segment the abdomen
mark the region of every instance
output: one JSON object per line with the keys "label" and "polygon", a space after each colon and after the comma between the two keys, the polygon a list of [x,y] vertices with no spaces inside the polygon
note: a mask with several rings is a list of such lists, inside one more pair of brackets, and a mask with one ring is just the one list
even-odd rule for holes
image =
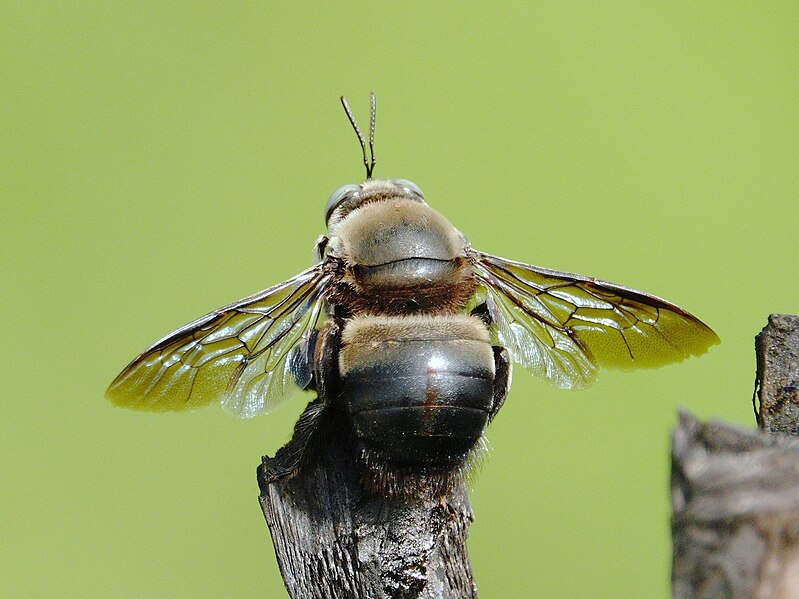
{"label": "abdomen", "polygon": [[461,462],[483,433],[493,401],[492,393],[495,371],[493,352],[486,325],[478,318],[461,314],[438,316],[359,316],[347,322],[342,333],[339,366],[343,382],[343,398],[358,437],[367,448],[378,451],[386,460],[400,464],[454,465]]}

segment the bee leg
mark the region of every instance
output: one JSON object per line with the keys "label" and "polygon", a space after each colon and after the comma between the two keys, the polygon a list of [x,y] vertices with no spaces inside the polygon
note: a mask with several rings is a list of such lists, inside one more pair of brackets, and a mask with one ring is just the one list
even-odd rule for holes
{"label": "bee leg", "polygon": [[274,458],[264,456],[257,470],[257,477],[262,493],[265,493],[267,485],[278,480],[292,477],[298,473],[306,462],[320,430],[327,415],[328,407],[319,398],[308,404],[295,425],[292,439],[284,446],[278,450]]}
{"label": "bee leg", "polygon": [[329,406],[340,392],[341,384],[338,363],[338,350],[340,346],[341,327],[337,318],[326,321],[318,335],[313,350],[313,384],[319,398]]}
{"label": "bee leg", "polygon": [[481,303],[472,309],[470,314],[479,318],[487,325],[485,326],[491,326],[492,320],[486,303]]}
{"label": "bee leg", "polygon": [[491,410],[489,414],[489,422],[493,420],[499,410],[503,405],[511,384],[511,363],[508,350],[503,347],[493,346],[495,366],[495,374],[493,388],[493,400]]}
{"label": "bee leg", "polygon": [[313,372],[311,382],[304,388],[315,390],[318,396],[316,400],[308,404],[295,425],[292,439],[276,453],[274,458],[264,457],[256,473],[262,493],[268,484],[278,480],[295,476],[312,459],[316,448],[324,442],[323,435],[328,425],[327,421],[332,419],[330,405],[340,386],[338,379],[338,350],[341,328],[335,320],[329,320],[318,334],[310,338],[306,348],[306,353],[313,356],[310,366]]}

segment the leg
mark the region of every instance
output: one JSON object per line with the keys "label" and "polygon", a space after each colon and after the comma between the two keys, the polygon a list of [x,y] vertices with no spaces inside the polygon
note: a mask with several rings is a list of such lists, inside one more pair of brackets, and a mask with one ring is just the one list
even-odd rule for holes
{"label": "leg", "polygon": [[301,415],[294,427],[294,433],[291,440],[277,452],[274,458],[264,457],[257,470],[257,477],[262,493],[264,493],[267,485],[278,480],[296,475],[307,460],[323,426],[327,414],[328,408],[321,400],[317,399],[309,404]]}
{"label": "leg", "polygon": [[489,417],[489,422],[493,420],[499,410],[503,405],[511,384],[511,364],[509,354],[506,348],[493,346],[495,366],[495,373],[493,395],[493,403]]}
{"label": "leg", "polygon": [[313,351],[313,383],[320,399],[328,405],[332,405],[340,392],[341,386],[338,364],[338,351],[340,346],[341,328],[337,318],[326,321],[317,337]]}
{"label": "leg", "polygon": [[338,379],[338,351],[340,328],[334,320],[329,320],[319,333],[310,339],[304,350],[305,356],[312,356],[309,366],[312,371],[311,381],[304,388],[317,391],[317,399],[308,405],[295,425],[292,439],[276,453],[274,458],[265,457],[258,469],[258,479],[263,491],[267,484],[279,479],[294,476],[310,459],[323,434],[325,427],[331,419],[330,404],[335,397],[340,386]]}

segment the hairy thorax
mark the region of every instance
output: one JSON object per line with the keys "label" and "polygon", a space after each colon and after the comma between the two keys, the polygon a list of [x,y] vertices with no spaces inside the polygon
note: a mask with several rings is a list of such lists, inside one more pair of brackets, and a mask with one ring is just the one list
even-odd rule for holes
{"label": "hairy thorax", "polygon": [[425,204],[404,199],[391,199],[367,204],[351,213],[336,227],[335,237],[330,240],[337,245],[344,272],[338,291],[342,299],[357,311],[379,310],[395,313],[433,310],[446,312],[459,311],[472,295],[475,287],[470,265],[466,256],[466,243],[463,237],[442,215]]}

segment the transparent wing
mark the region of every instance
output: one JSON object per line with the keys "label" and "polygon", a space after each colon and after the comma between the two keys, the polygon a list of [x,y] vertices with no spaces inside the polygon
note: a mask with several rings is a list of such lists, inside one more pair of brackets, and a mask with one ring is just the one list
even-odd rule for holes
{"label": "transparent wing", "polygon": [[269,411],[277,402],[298,387],[303,387],[310,381],[310,370],[298,361],[289,358],[291,351],[308,331],[315,327],[320,317],[323,293],[329,278],[321,263],[287,281],[210,313],[179,329],[154,344],[135,359],[113,382],[105,394],[110,400],[121,406],[154,411],[180,411],[219,401],[227,410],[240,417],[249,417]]}
{"label": "transparent wing", "polygon": [[485,290],[487,305],[498,342],[509,350],[512,359],[539,376],[565,388],[584,386],[595,380],[598,366],[622,369],[657,367],[703,353],[720,341],[717,335],[697,318],[665,300],[625,287],[587,277],[555,271],[511,261],[474,251],[473,262],[476,273]]}

